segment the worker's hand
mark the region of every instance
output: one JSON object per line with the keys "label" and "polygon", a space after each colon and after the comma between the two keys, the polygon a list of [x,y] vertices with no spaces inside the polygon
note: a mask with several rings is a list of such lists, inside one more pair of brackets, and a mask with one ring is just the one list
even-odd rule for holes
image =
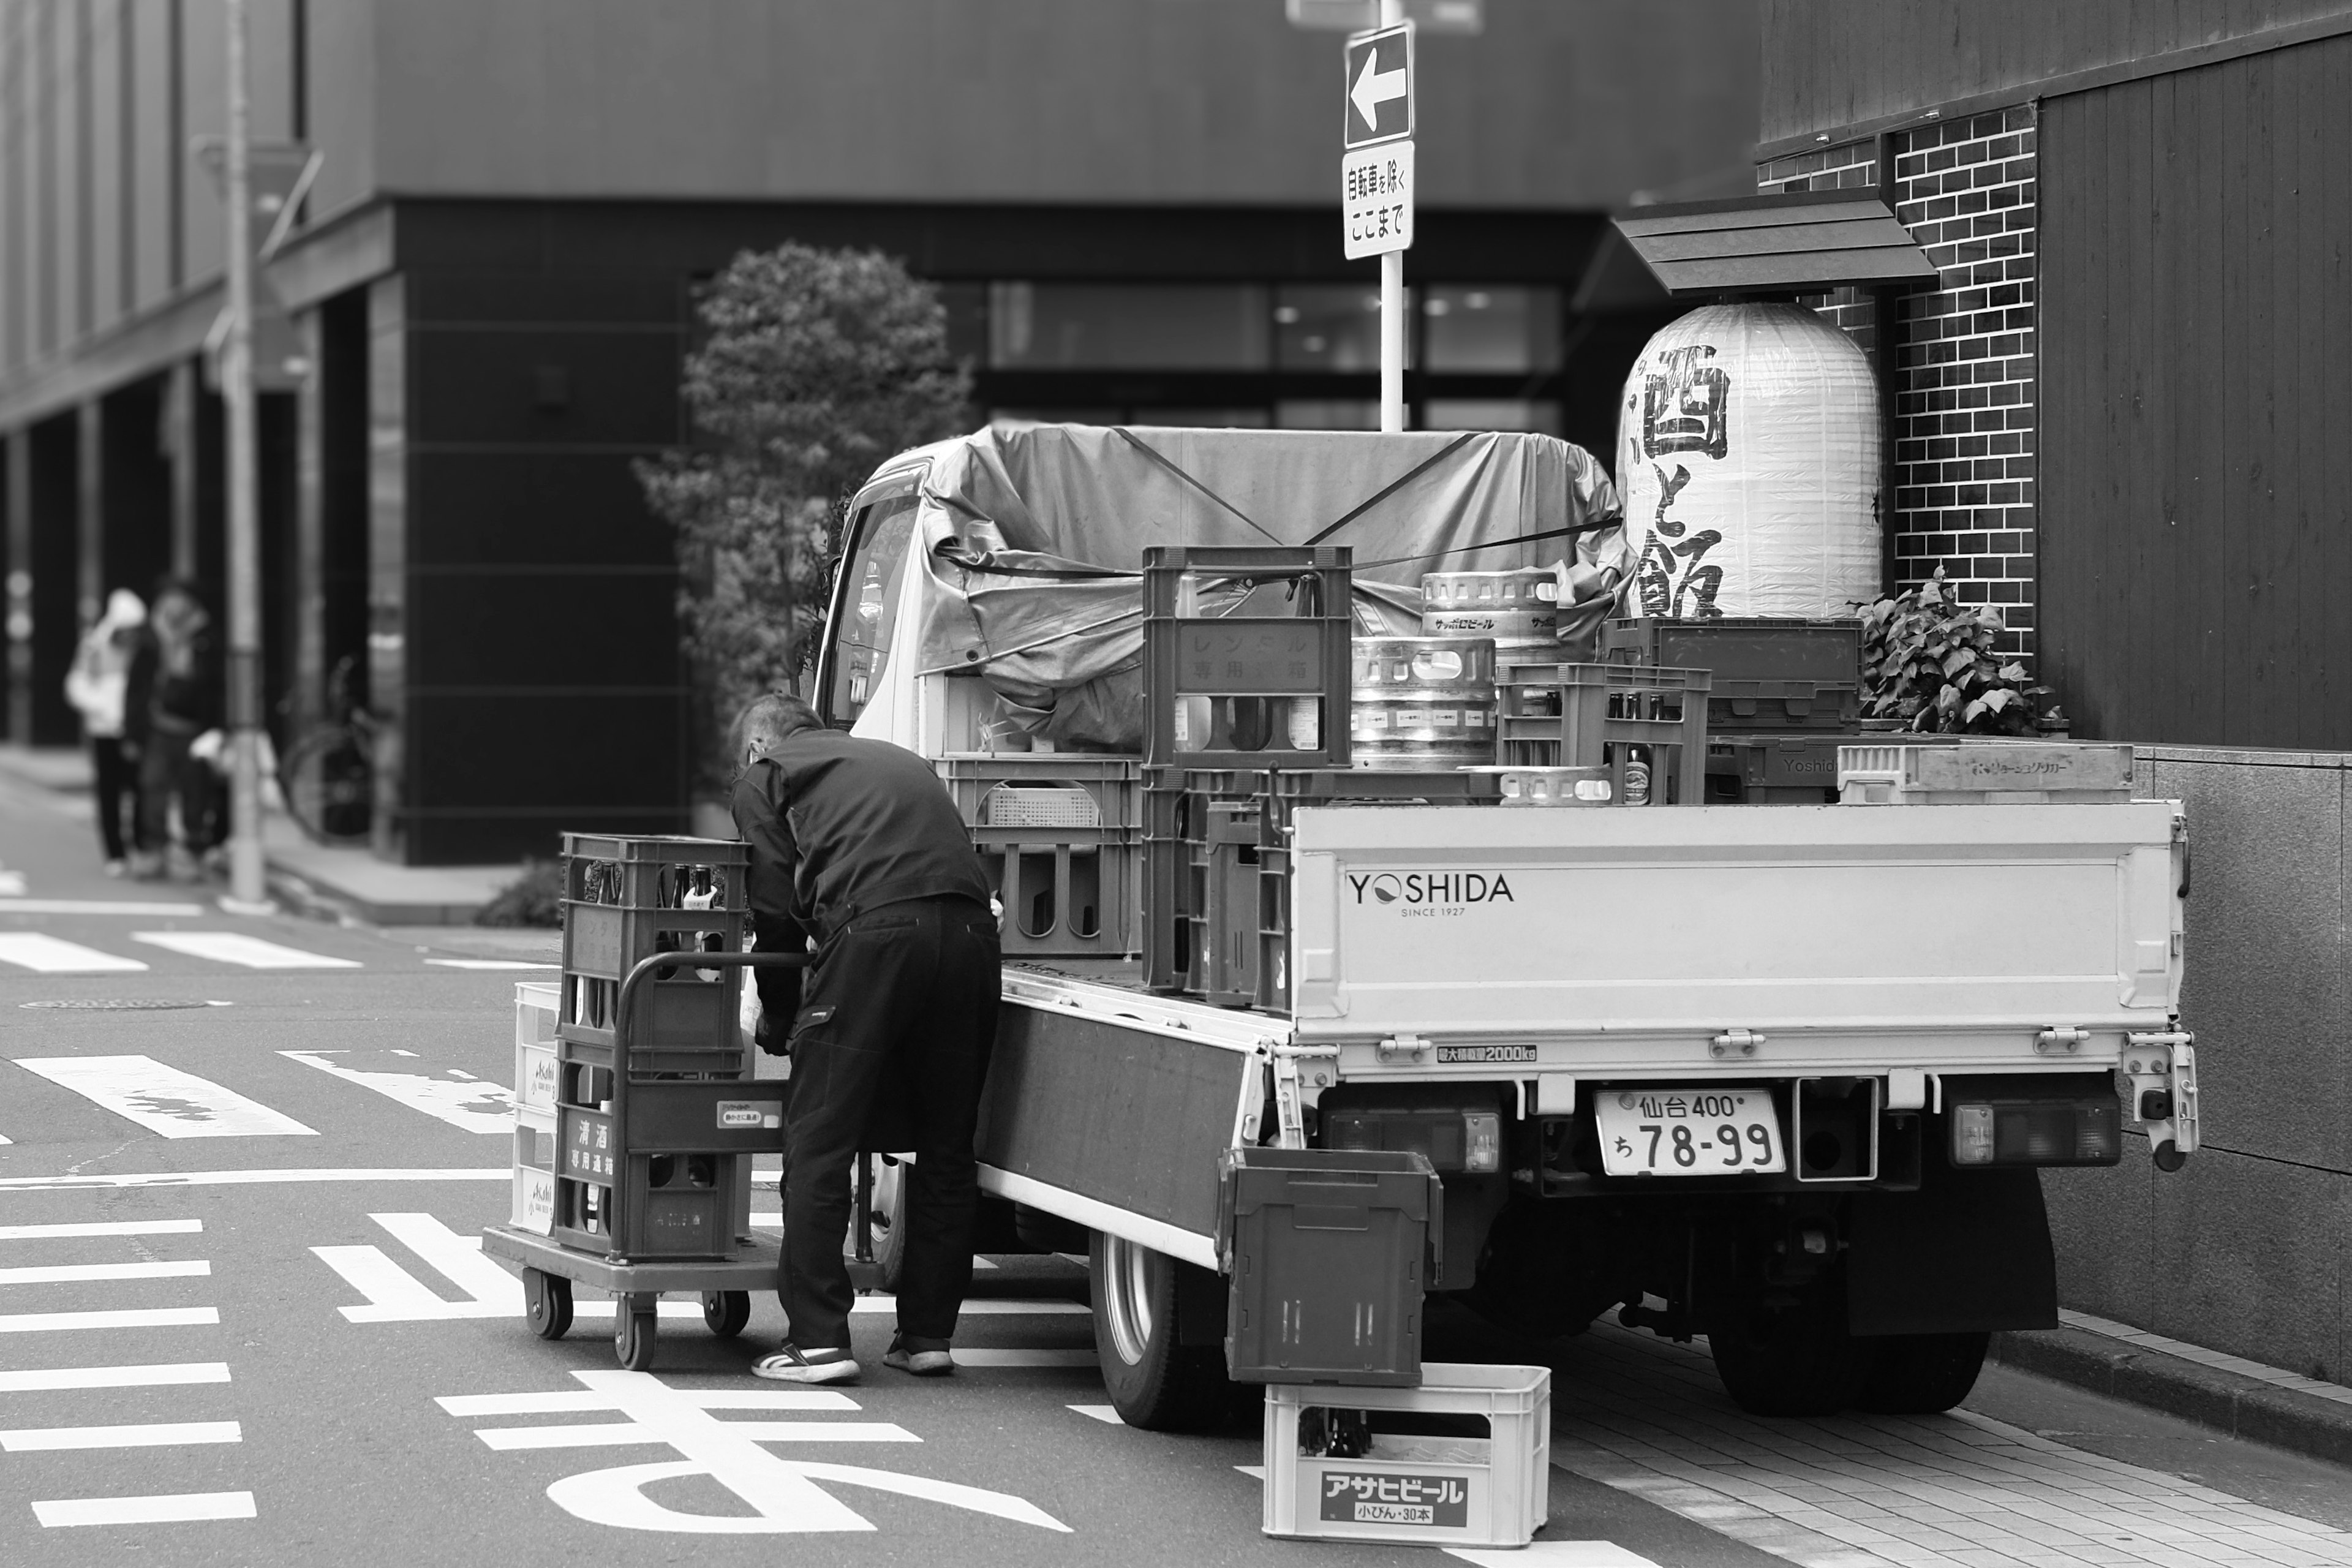
{"label": "worker's hand", "polygon": [[754,1033],[754,1042],[763,1054],[789,1058],[791,1052],[791,1037],[788,1029],[782,1030],[772,1028],[769,1017],[763,1011]]}

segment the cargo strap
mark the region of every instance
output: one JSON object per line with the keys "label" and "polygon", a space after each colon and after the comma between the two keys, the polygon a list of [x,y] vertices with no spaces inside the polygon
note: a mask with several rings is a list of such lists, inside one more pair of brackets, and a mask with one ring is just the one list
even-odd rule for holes
{"label": "cargo strap", "polygon": [[1114,426],[1115,433],[1159,466],[1275,544],[1282,545],[1284,542],[1157,450],[1142,441],[1124,426]]}
{"label": "cargo strap", "polygon": [[1465,432],[1338,520],[1305,542],[1307,545],[1320,544],[1465,445],[1477,432]]}

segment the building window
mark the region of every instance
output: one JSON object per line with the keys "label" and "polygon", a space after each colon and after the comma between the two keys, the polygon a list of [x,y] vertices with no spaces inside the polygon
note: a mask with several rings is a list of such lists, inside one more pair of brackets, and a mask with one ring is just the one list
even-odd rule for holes
{"label": "building window", "polygon": [[1522,431],[1558,436],[1561,433],[1561,406],[1557,400],[1459,398],[1430,398],[1424,405],[1424,427],[1438,430],[1496,430]]}
{"label": "building window", "polygon": [[1257,285],[1181,285],[1076,284],[1001,281],[990,285],[988,363],[996,370],[1139,369],[1217,371],[1263,370],[1268,358],[1266,289]]}
{"label": "building window", "polygon": [[1561,363],[1560,298],[1558,289],[1520,286],[1440,285],[1428,287],[1423,309],[1427,368],[1433,374],[1531,374],[1556,371]]}
{"label": "building window", "polygon": [[1379,289],[1360,284],[1285,286],[1276,290],[1274,316],[1276,364],[1284,371],[1375,374],[1380,368]]}

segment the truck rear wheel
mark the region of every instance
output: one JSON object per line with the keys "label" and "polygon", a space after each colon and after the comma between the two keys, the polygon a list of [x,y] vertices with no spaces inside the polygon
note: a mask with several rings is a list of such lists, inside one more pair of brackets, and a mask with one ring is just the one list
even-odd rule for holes
{"label": "truck rear wheel", "polygon": [[1848,1331],[1841,1292],[1821,1291],[1777,1310],[1755,1300],[1744,1301],[1708,1324],[1709,1342],[1720,1381],[1736,1404],[1752,1415],[1781,1417],[1819,1416],[1835,1414],[1855,1404],[1873,1366],[1877,1341],[1857,1340]]}
{"label": "truck rear wheel", "polygon": [[1097,1232],[1091,1238],[1089,1272],[1095,1333],[1101,1374],[1114,1408],[1128,1425],[1150,1430],[1197,1431],[1218,1426],[1233,1405],[1233,1386],[1227,1376],[1221,1344],[1182,1344],[1179,1321],[1194,1291],[1224,1289],[1219,1277],[1130,1241]]}
{"label": "truck rear wheel", "polygon": [[1856,1401],[1860,1408],[1873,1413],[1918,1415],[1944,1413],[1963,1402],[1980,1373],[1990,1337],[1985,1332],[1891,1336],[1860,1342],[1875,1346],[1875,1361]]}

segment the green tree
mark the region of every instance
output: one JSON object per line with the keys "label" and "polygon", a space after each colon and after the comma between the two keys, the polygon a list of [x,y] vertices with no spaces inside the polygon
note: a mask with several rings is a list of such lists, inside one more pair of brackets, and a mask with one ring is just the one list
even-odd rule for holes
{"label": "green tree", "polygon": [[[945,315],[934,286],[913,279],[898,260],[877,251],[825,250],[794,243],[739,257],[703,290],[697,304],[707,341],[687,358],[682,391],[696,438],[692,447],[636,466],[651,508],[675,530],[681,575],[678,607],[683,643],[695,674],[698,730],[716,742],[728,716],[758,693],[790,679],[803,666],[812,634],[822,616],[842,502],[884,458],[967,428],[970,374],[948,356]],[[708,762],[722,773],[732,763],[707,745]]]}

